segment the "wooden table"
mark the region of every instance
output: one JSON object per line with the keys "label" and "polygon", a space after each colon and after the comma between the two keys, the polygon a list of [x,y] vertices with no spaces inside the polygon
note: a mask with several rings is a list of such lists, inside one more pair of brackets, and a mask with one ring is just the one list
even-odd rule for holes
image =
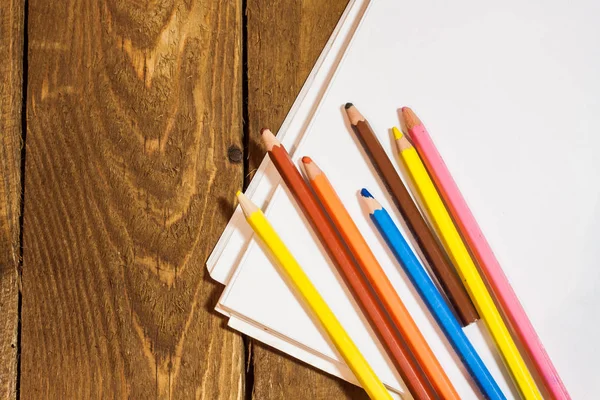
{"label": "wooden table", "polygon": [[227,328],[225,320],[212,310],[223,287],[209,278],[204,263],[233,210],[235,191],[246,185],[264,154],[257,138],[261,126],[279,127],[342,12],[348,0],[94,0],[88,1],[4,0],[0,6],[0,142],[0,399],[113,399],[355,399],[367,397],[360,389],[307,367]]}

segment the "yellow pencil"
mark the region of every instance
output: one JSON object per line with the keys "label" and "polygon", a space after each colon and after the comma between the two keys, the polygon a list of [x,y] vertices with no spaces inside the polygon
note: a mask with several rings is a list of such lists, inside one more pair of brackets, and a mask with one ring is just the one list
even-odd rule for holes
{"label": "yellow pencil", "polygon": [[522,395],[526,399],[543,399],[503,320],[476,267],[465,245],[416,150],[404,135],[396,128],[392,128],[399,153],[416,188],[419,193],[422,202],[444,246],[464,283],[469,294],[480,315],[485,322],[496,344]]}
{"label": "yellow pencil", "polygon": [[260,209],[251,202],[245,195],[238,191],[237,198],[249,224],[264,243],[281,268],[309,306],[329,336],[331,340],[343,358],[371,399],[377,400],[381,399],[392,400],[392,397],[369,365],[328,306],[266,218]]}

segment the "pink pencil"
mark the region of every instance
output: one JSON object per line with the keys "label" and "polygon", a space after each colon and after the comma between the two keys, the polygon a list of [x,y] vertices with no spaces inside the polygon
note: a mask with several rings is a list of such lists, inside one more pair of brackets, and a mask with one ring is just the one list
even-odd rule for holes
{"label": "pink pencil", "polygon": [[449,210],[481,269],[496,298],[521,342],[538,371],[545,385],[554,398],[558,400],[572,399],[557,372],[524,310],[483,234],[423,124],[410,108],[402,107],[402,114],[408,133],[427,168]]}

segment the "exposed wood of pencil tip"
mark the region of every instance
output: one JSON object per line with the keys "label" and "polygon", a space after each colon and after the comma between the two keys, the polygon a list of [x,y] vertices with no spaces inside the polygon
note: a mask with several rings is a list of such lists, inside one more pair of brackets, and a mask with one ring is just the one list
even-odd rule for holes
{"label": "exposed wood of pencil tip", "polygon": [[303,163],[305,173],[309,180],[314,180],[317,176],[322,174],[322,171],[318,166],[310,157],[304,156],[302,159],[302,165]]}
{"label": "exposed wood of pencil tip", "polygon": [[402,116],[407,129],[411,129],[414,127],[422,124],[421,120],[418,117],[412,110],[411,108],[407,107],[403,107],[402,110]]}
{"label": "exposed wood of pencil tip", "polygon": [[247,217],[260,209],[244,194],[240,191],[239,190],[236,194],[239,204],[245,216]]}
{"label": "exposed wood of pencil tip", "polygon": [[361,195],[360,198],[365,207],[370,215],[374,213],[375,211],[380,210],[383,208],[379,202],[372,197],[366,196],[361,191]]}
{"label": "exposed wood of pencil tip", "polygon": [[401,135],[400,137],[395,140],[397,148],[399,152],[402,152],[411,148],[413,148],[412,144],[405,135]]}
{"label": "exposed wood of pencil tip", "polygon": [[261,131],[261,136],[267,150],[267,151],[271,151],[273,147],[277,146],[281,146],[281,144],[279,141],[271,131],[267,128],[263,128]]}
{"label": "exposed wood of pencil tip", "polygon": [[351,103],[346,103],[345,108],[348,117],[350,122],[352,125],[356,125],[361,121],[365,121],[364,117],[355,106]]}

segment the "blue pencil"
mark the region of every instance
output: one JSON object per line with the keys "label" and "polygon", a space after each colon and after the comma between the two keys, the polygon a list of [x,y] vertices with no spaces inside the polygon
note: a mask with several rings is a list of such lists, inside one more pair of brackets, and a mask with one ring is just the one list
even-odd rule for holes
{"label": "blue pencil", "polygon": [[395,224],[388,213],[373,197],[366,189],[361,189],[361,195],[364,203],[367,207],[372,220],[408,276],[456,352],[486,398],[491,399],[506,399],[499,387],[463,331],[458,321],[448,306],[440,293]]}

